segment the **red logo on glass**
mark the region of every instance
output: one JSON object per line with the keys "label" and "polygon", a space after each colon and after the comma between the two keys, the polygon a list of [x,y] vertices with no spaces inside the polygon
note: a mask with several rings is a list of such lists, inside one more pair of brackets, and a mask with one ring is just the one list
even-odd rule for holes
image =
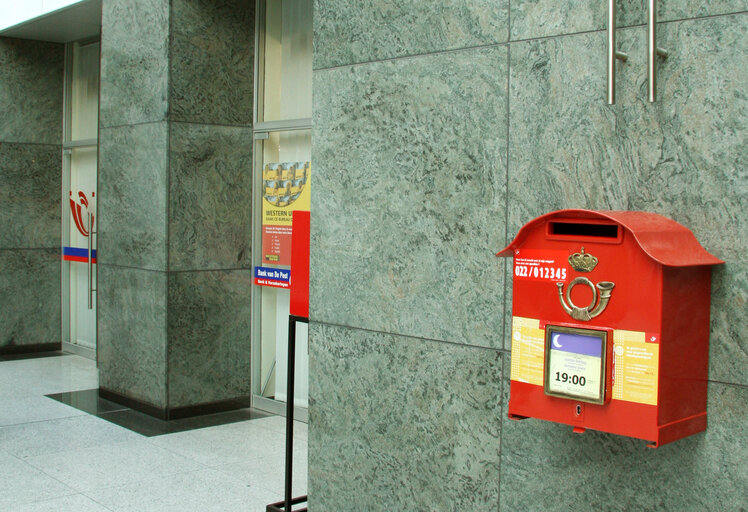
{"label": "red logo on glass", "polygon": [[[76,226],[79,231],[84,237],[88,237],[91,230],[93,230],[94,222],[94,215],[91,213],[90,220],[90,226],[85,226],[83,220],[82,207],[85,207],[88,211],[89,202],[84,192],[78,190],[78,197],[80,202],[78,203],[72,198],[74,192],[70,191],[70,201],[71,213]],[[96,194],[92,191],[92,199]]]}

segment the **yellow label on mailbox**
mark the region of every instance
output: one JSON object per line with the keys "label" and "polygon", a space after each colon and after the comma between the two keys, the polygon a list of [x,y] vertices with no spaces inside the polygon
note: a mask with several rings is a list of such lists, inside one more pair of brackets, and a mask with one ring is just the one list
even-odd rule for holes
{"label": "yellow label on mailbox", "polygon": [[645,332],[615,330],[613,334],[614,342],[614,378],[612,392],[613,399],[652,405],[657,405],[658,388],[659,344],[645,342]]}
{"label": "yellow label on mailbox", "polygon": [[543,374],[545,346],[545,331],[539,327],[539,320],[514,316],[512,326],[511,363],[511,380],[543,386],[544,382]]}

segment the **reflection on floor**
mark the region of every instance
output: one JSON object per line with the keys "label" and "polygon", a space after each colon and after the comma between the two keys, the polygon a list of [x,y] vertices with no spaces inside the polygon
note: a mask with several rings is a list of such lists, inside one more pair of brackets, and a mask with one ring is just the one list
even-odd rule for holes
{"label": "reflection on floor", "polygon": [[[72,354],[58,357],[17,358],[0,361],[0,482],[0,509],[25,512],[64,511],[243,511],[265,512],[265,505],[282,499],[285,419],[275,416],[263,416],[247,410],[173,422],[162,422],[99,398],[93,390],[99,385],[95,363]],[[294,456],[294,496],[306,494],[306,424],[296,422]]]}
{"label": "reflection on floor", "polygon": [[270,414],[248,408],[220,413],[203,415],[179,420],[164,421],[100,397],[97,389],[91,389],[62,393],[56,393],[45,395],[48,397],[86,412],[148,437],[243,421],[269,417]]}

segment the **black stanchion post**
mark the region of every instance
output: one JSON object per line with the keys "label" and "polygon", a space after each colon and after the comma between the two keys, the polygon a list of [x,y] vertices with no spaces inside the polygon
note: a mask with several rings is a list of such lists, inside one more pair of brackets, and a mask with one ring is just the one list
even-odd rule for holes
{"label": "black stanchion post", "polygon": [[292,490],[293,442],[294,400],[295,372],[296,319],[296,316],[290,315],[288,328],[289,332],[288,346],[287,381],[287,400],[286,423],[286,446],[285,469],[285,506],[284,511],[291,512]]}
{"label": "black stanchion post", "polygon": [[[288,336],[287,383],[286,434],[285,472],[284,501],[268,505],[266,509],[267,512],[292,512],[292,505],[298,505],[307,501],[307,495],[294,498],[292,496],[293,446],[295,367],[296,335],[296,323],[300,321],[308,324],[308,318],[290,315],[288,327],[289,337]],[[298,512],[306,512],[308,508],[298,509]]]}

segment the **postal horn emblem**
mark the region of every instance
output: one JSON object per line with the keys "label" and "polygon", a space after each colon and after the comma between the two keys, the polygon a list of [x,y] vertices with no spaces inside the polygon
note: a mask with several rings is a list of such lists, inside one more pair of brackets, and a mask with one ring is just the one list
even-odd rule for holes
{"label": "postal horn emblem", "polygon": [[[602,281],[594,285],[587,277],[576,277],[569,285],[566,290],[564,299],[563,282],[557,282],[558,294],[560,302],[563,308],[573,319],[583,321],[588,321],[600,315],[606,308],[610,299],[615,283],[607,281]],[[592,301],[587,307],[581,308],[575,305],[571,298],[571,290],[578,284],[585,284],[591,288],[593,295]],[[598,302],[598,289],[600,293]]]}

